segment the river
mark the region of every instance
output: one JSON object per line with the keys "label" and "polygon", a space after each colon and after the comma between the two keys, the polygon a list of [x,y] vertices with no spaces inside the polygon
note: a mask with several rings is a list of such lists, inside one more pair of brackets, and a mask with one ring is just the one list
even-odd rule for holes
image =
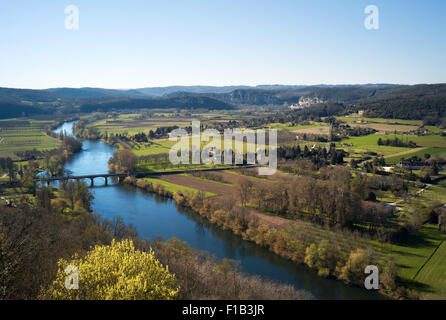
{"label": "river", "polygon": [[[240,261],[241,271],[257,275],[287,284],[293,284],[297,289],[308,290],[316,299],[376,299],[381,297],[377,294],[360,288],[348,286],[339,281],[319,277],[314,271],[285,259],[253,243],[244,240],[228,231],[221,230],[190,210],[178,207],[173,200],[143,191],[135,187],[112,184],[105,186],[102,178],[96,178],[94,182],[95,186],[91,189],[95,197],[92,204],[93,211],[111,219],[117,215],[121,216],[126,224],[132,224],[136,229],[140,237],[153,239],[158,238],[166,239],[174,237],[186,242],[193,248],[210,252],[220,259],[227,258]],[[65,169],[71,171],[73,175],[108,173],[108,161],[116,149],[100,141],[93,141],[83,140],[83,150],[74,156],[72,160],[65,164]],[[66,122],[54,131],[58,133],[63,131],[69,135],[73,135],[72,130],[73,122]]]}

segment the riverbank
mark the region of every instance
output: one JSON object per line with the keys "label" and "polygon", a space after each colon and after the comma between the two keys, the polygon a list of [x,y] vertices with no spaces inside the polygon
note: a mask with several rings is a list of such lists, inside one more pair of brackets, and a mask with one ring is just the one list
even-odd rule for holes
{"label": "riverbank", "polygon": [[394,286],[395,276],[390,273],[389,267],[384,265],[386,261],[371,261],[373,255],[362,248],[343,257],[343,264],[338,259],[333,273],[329,270],[330,266],[316,254],[313,260],[313,266],[309,266],[308,258],[313,247],[317,252],[328,248],[331,256],[327,260],[336,260],[336,253],[337,248],[323,241],[317,245],[313,243],[305,247],[304,240],[300,242],[293,238],[287,229],[282,228],[262,222],[257,217],[249,215],[243,208],[227,211],[219,204],[215,205],[215,201],[196,194],[189,194],[181,192],[168,192],[159,184],[141,179],[134,179],[129,177],[123,182],[149,192],[173,199],[178,206],[190,209],[204,219],[224,230],[229,231],[244,240],[264,248],[277,255],[299,265],[303,265],[317,270],[316,265],[325,263],[328,269],[317,273],[322,278],[341,280],[348,284],[360,288],[363,284],[363,277],[357,277],[358,281],[349,274],[353,272],[363,272],[362,264],[354,270],[348,267],[360,257],[365,258],[364,263],[375,263],[382,266],[381,270],[385,270],[382,276],[385,280],[384,285],[380,291],[381,298],[399,298],[405,293],[403,288],[397,289],[401,296],[397,297],[393,292],[389,292],[390,286]]}

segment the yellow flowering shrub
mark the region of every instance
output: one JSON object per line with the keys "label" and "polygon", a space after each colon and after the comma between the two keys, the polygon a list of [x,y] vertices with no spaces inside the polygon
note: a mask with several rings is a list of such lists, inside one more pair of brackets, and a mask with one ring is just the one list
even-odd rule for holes
{"label": "yellow flowering shrub", "polygon": [[[132,240],[124,240],[120,242],[113,240],[111,245],[97,246],[93,249],[83,258],[74,257],[71,261],[59,259],[56,280],[39,294],[41,299],[70,299],[105,300],[130,299],[134,300],[152,299],[167,300],[177,298],[179,291],[176,281],[175,275],[170,273],[167,266],[165,268],[154,256],[153,251],[143,252],[135,249]],[[67,289],[65,284],[68,276],[64,270],[69,266],[75,266],[78,270],[78,289]]]}

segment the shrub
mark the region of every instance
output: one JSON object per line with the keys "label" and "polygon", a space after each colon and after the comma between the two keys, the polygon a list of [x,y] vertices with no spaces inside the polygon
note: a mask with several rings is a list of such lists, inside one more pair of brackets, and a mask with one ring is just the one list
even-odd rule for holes
{"label": "shrub", "polygon": [[[59,267],[56,279],[52,284],[42,292],[40,298],[49,299],[87,299],[91,300],[128,299],[173,299],[177,297],[179,290],[174,275],[156,259],[152,250],[146,253],[135,249],[132,240],[124,240],[120,243],[113,240],[111,245],[97,246],[93,249],[83,258],[74,257],[71,261],[61,259],[58,263]],[[78,290],[66,290],[65,285],[65,268],[70,265],[78,267],[79,285]]]}

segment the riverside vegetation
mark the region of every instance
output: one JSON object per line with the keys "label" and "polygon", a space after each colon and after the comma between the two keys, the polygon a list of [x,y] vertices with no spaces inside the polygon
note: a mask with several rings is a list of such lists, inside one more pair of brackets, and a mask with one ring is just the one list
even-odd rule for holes
{"label": "riverside vegetation", "polygon": [[[36,188],[36,197],[24,197],[17,202],[15,207],[0,206],[0,299],[202,299],[311,299],[311,295],[303,291],[296,291],[292,285],[283,285],[238,272],[236,263],[228,260],[218,261],[208,254],[191,249],[187,244],[173,238],[165,242],[141,240],[132,226],[125,225],[119,216],[110,221],[90,212],[92,196],[85,184],[81,182],[63,185],[60,189],[49,187]],[[67,291],[64,286],[64,267],[69,264],[76,264],[80,271],[81,290]],[[96,277],[97,273],[103,275],[100,279]]]}
{"label": "riverside vegetation", "polygon": [[398,284],[397,279],[397,266],[392,256],[382,256],[370,246],[364,245],[354,234],[330,232],[321,228],[320,232],[332,233],[330,240],[313,237],[315,233],[310,224],[303,223],[287,228],[276,228],[261,222],[258,218],[250,216],[245,207],[241,207],[235,202],[210,200],[202,193],[189,194],[187,193],[167,191],[161,184],[148,182],[144,179],[133,179],[129,177],[124,180],[124,183],[132,184],[151,192],[173,198],[178,205],[189,207],[211,222],[226,230],[230,230],[244,239],[266,248],[277,254],[294,262],[304,264],[317,271],[320,276],[327,277],[332,277],[353,285],[364,286],[364,270],[367,265],[377,265],[380,270],[380,292],[394,298],[414,298],[414,293]]}

